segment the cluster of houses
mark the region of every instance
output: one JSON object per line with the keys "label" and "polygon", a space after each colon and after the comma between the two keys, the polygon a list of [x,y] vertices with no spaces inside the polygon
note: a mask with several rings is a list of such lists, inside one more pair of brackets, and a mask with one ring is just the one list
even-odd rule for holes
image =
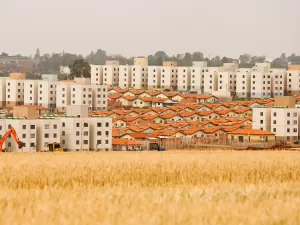
{"label": "cluster of houses", "polygon": [[168,148],[182,148],[189,144],[210,144],[226,145],[242,141],[240,136],[243,136],[244,141],[267,142],[275,140],[274,133],[261,130],[252,130],[252,112],[254,107],[271,107],[274,103],[273,99],[264,100],[262,99],[247,101],[222,102],[214,96],[206,96],[194,94],[183,94],[175,92],[159,92],[139,90],[132,90],[110,89],[108,96],[110,107],[114,106],[112,111],[92,112],[93,116],[112,117],[112,138],[113,148],[117,149],[128,148],[146,148],[149,142],[163,141],[163,144]]}

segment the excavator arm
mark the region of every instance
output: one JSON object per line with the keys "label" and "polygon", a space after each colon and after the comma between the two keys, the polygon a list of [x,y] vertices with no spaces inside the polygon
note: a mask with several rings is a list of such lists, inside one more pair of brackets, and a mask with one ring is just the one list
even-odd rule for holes
{"label": "excavator arm", "polygon": [[0,141],[0,152],[3,152],[3,145],[4,143],[10,135],[12,135],[14,139],[17,144],[19,149],[21,149],[24,145],[24,143],[20,141],[18,137],[14,128],[12,126],[3,136]]}

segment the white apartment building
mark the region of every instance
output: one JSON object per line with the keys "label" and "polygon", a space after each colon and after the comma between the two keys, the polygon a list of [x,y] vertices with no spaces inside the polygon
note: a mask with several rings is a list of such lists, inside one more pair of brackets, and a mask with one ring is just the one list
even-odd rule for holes
{"label": "white apartment building", "polygon": [[66,112],[66,110],[67,106],[71,104],[71,85],[75,83],[72,81],[73,82],[60,81],[62,82],[57,82],[56,89],[56,107],[58,112]]}
{"label": "white apartment building", "polygon": [[251,98],[270,98],[272,93],[271,84],[272,81],[271,76],[268,72],[268,68],[253,68],[253,70],[251,73]]}
{"label": "white apartment building", "polygon": [[132,81],[131,70],[132,70],[131,66],[127,65],[120,65],[119,68],[119,87],[123,89],[130,88],[132,85]]}
{"label": "white apartment building", "polygon": [[253,112],[252,117],[253,118],[252,125],[252,129],[256,129],[268,131],[271,131],[271,108],[267,108],[261,107],[263,108],[253,108]]}
{"label": "white apartment building", "polygon": [[145,89],[147,88],[148,80],[148,66],[139,66],[133,65],[131,69],[131,83],[132,88],[137,89]]}
{"label": "white apartment building", "polygon": [[119,84],[119,62],[117,61],[106,61],[106,65],[102,66],[103,68],[103,83],[104,85],[113,86],[118,86]]}
{"label": "white apartment building", "polygon": [[217,91],[218,83],[217,84],[218,79],[218,75],[219,67],[208,67],[204,68],[204,93],[207,94],[212,94],[212,92]]}
{"label": "white apartment building", "polygon": [[61,146],[69,151],[78,151],[83,150],[88,151],[90,147],[90,133],[89,118],[82,118],[66,117],[62,117],[61,120]]}
{"label": "white apartment building", "polygon": [[250,98],[251,96],[251,73],[252,69],[248,68],[241,68],[237,70],[236,75],[236,96],[239,98]]}
{"label": "white apartment building", "polygon": [[37,144],[36,148],[38,152],[39,151],[49,150],[48,144],[53,143],[59,143],[61,142],[60,137],[61,139],[61,122],[60,118],[47,118],[49,119],[44,118],[46,119],[41,119],[37,120]]}
{"label": "white apartment building", "polygon": [[234,72],[229,72],[225,70],[226,71],[218,72],[218,76],[217,78],[218,82],[217,91],[213,91],[212,94],[216,96],[223,97],[229,97],[236,92],[236,73]]}
{"label": "white apartment building", "polygon": [[148,89],[154,89],[161,88],[161,67],[159,66],[148,66]]}
{"label": "white apartment building", "polygon": [[177,67],[171,67],[163,66],[161,69],[161,83],[160,85],[162,89],[178,90],[177,89],[177,84],[178,72]]}
{"label": "white apartment building", "polygon": [[90,109],[88,110],[92,110],[93,105],[92,104],[92,87],[91,85],[79,84],[75,83],[71,85],[71,105],[77,106],[81,105],[86,106]]}
{"label": "white apartment building", "polygon": [[100,65],[90,65],[91,67],[91,84],[96,85],[102,85],[103,83],[103,67]]}
{"label": "white apartment building", "polygon": [[16,105],[23,105],[24,101],[24,80],[19,80],[7,79],[6,82],[6,106],[11,107],[15,106]]}
{"label": "white apartment building", "polygon": [[91,142],[90,143],[90,149],[95,151],[104,150],[112,150],[112,118],[108,118],[92,117],[93,118],[89,118],[90,130],[90,138]]}
{"label": "white apartment building", "polygon": [[38,86],[39,80],[24,80],[24,105],[38,105]]}
{"label": "white apartment building", "polygon": [[107,110],[108,102],[108,89],[106,85],[91,85],[92,89],[92,109],[99,111],[97,110],[105,111]]}
{"label": "white apartment building", "polygon": [[299,95],[300,93],[300,70],[288,70],[287,73],[287,84],[286,86],[287,94],[292,95]]}
{"label": "white apartment building", "polygon": [[0,107],[4,107],[6,104],[6,80],[9,78],[7,77],[0,77]]}
{"label": "white apartment building", "polygon": [[56,107],[56,86],[57,82],[51,81],[44,81],[40,80],[39,82],[38,80],[38,105],[51,109],[55,109]]}
{"label": "white apartment building", "polygon": [[193,63],[193,67],[191,69],[191,89],[193,90],[200,91],[202,94],[204,91],[204,68],[207,67],[207,62],[198,61],[194,61]]}
{"label": "white apartment building", "polygon": [[253,129],[259,129],[269,131],[275,133],[276,140],[283,140],[294,141],[299,139],[299,123],[300,109],[298,108],[273,107],[275,108],[253,108]]}
{"label": "white apartment building", "polygon": [[182,91],[189,91],[191,88],[191,68],[189,67],[177,67],[178,72],[177,85],[177,90]]}
{"label": "white apartment building", "polygon": [[271,75],[272,83],[271,90],[272,88],[272,97],[280,96],[284,96],[285,94],[286,88],[286,84],[287,74],[285,69],[277,69],[273,68],[269,70],[269,74]]}
{"label": "white apartment building", "polygon": [[15,129],[20,141],[24,142],[25,145],[22,149],[18,149],[18,147],[12,135],[6,140],[3,146],[7,151],[12,152],[34,152],[36,151],[37,129],[37,120],[33,120],[13,119],[3,119],[1,120],[0,121],[0,133],[1,137],[12,127]]}

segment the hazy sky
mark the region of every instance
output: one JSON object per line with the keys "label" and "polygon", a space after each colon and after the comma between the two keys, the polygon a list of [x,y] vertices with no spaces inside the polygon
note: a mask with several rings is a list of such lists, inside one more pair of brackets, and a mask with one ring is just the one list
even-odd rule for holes
{"label": "hazy sky", "polygon": [[171,0],[56,0],[0,0],[0,52],[6,52],[12,54],[22,53],[26,55],[33,54],[38,46],[42,54],[48,52],[67,52],[78,53],[86,55],[92,50],[100,48],[112,54],[120,53],[126,56],[139,56],[151,54],[158,50],[163,50],[168,54],[173,54],[196,51],[200,51],[206,54],[236,57],[245,52],[255,55],[265,55],[269,58],[274,58],[283,52],[300,54],[300,0]]}

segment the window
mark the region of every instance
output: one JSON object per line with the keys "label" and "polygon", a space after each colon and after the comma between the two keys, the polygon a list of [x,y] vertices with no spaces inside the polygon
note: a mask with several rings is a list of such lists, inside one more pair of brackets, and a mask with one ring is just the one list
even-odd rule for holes
{"label": "window", "polygon": [[100,145],[101,144],[101,140],[97,140],[97,145]]}
{"label": "window", "polygon": [[84,131],[84,136],[88,136],[88,132],[86,131]]}
{"label": "window", "polygon": [[47,138],[49,138],[49,134],[47,133],[45,133],[44,137]]}
{"label": "window", "polygon": [[108,144],[110,142],[107,140],[105,140],[105,144]]}
{"label": "window", "polygon": [[30,147],[35,147],[35,143],[30,143]]}
{"label": "window", "polygon": [[44,129],[49,129],[49,124],[46,124],[44,127]]}
{"label": "window", "polygon": [[76,131],[76,136],[79,136],[80,134],[80,132],[78,131]]}
{"label": "window", "polygon": [[263,112],[260,112],[260,116],[263,116]]}
{"label": "window", "polygon": [[35,125],[30,125],[30,129],[35,129]]}
{"label": "window", "polygon": [[62,136],[65,136],[65,131],[62,131]]}
{"label": "window", "polygon": [[260,120],[260,124],[263,124],[263,120]]}
{"label": "window", "polygon": [[290,128],[287,128],[287,132],[290,132]]}
{"label": "window", "polygon": [[76,127],[80,127],[80,124],[78,123],[76,123]]}
{"label": "window", "polygon": [[97,136],[101,136],[102,135],[101,131],[97,131]]}
{"label": "window", "polygon": [[290,121],[288,119],[287,124],[288,125],[290,125]]}
{"label": "window", "polygon": [[297,125],[297,120],[294,120],[293,123],[295,125]]}
{"label": "window", "polygon": [[57,138],[57,134],[55,132],[53,135],[53,138]]}
{"label": "window", "polygon": [[88,140],[85,140],[84,139],[83,144],[87,145],[88,144]]}
{"label": "window", "polygon": [[297,132],[297,128],[294,128],[293,131],[296,132]]}
{"label": "window", "polygon": [[273,120],[273,124],[276,124],[277,123],[276,120]]}
{"label": "window", "polygon": [[22,134],[22,138],[26,138],[26,134]]}
{"label": "window", "polygon": [[101,123],[97,123],[97,127],[102,127],[102,124]]}
{"label": "window", "polygon": [[80,141],[79,143],[79,140],[76,140],[76,145],[79,145]]}
{"label": "window", "polygon": [[274,111],[273,116],[276,117],[277,115],[276,111],[275,113]]}
{"label": "window", "polygon": [[287,113],[287,116],[290,117],[290,113]]}
{"label": "window", "polygon": [[84,127],[88,127],[88,123],[84,123]]}
{"label": "window", "polygon": [[276,132],[276,128],[273,128],[273,132]]}
{"label": "window", "polygon": [[57,129],[57,125],[55,123],[53,126],[53,129]]}
{"label": "window", "polygon": [[65,127],[65,123],[63,121],[62,126],[63,127]]}
{"label": "window", "polygon": [[109,131],[107,131],[105,133],[107,137],[109,135]]}
{"label": "window", "polygon": [[294,117],[297,117],[297,113],[295,111],[293,114]]}

